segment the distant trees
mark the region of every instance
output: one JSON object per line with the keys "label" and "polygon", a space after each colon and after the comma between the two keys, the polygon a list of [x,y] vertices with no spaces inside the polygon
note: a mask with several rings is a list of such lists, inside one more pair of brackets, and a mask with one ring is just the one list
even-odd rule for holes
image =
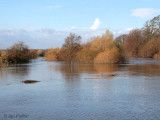
{"label": "distant trees", "polygon": [[[117,47],[115,42],[113,38],[113,35],[108,29],[101,37],[99,36],[91,38],[87,43],[81,44],[81,37],[76,35],[72,33],[65,39],[65,43],[63,44],[62,48],[58,49],[57,53],[56,50],[57,49],[48,49],[45,56],[46,56],[46,60],[63,61],[73,62],[74,61],[82,63],[119,63],[122,59],[123,58],[119,48]],[[105,55],[105,57],[102,57],[102,55]]]}
{"label": "distant trees", "polygon": [[27,45],[24,44],[24,42],[18,42],[20,43],[16,43],[9,48],[8,51],[9,60],[11,63],[15,63],[28,62],[30,58],[30,50],[29,50]]}
{"label": "distant trees", "polygon": [[60,48],[50,48],[52,49],[48,49],[46,52],[45,56],[45,60],[50,61],[59,61],[60,59],[59,54],[60,56],[59,52],[60,54]]}
{"label": "distant trees", "polygon": [[141,29],[135,29],[129,32],[129,34],[123,34],[119,36],[114,39],[113,36],[112,32],[108,30],[101,36],[94,37],[90,39],[87,43],[81,44],[81,37],[76,35],[72,33],[65,39],[65,42],[62,47],[56,53],[55,51],[57,50],[48,50],[46,56],[50,56],[50,60],[51,58],[55,58],[51,60],[55,60],[59,61],[60,60],[72,62],[73,61],[84,63],[118,63],[124,60],[124,56],[131,57],[145,57],[149,58],[153,57],[156,58],[160,58],[160,16],[156,16],[158,17],[155,17],[151,20],[146,22],[143,28]]}
{"label": "distant trees", "polygon": [[37,55],[40,57],[44,57],[46,51],[42,49],[40,49],[37,51]]}
{"label": "distant trees", "polygon": [[160,16],[156,16],[158,17],[155,17],[151,20],[146,22],[143,28],[141,29],[135,29],[130,32],[125,39],[124,47],[125,55],[129,57],[141,57],[150,58],[154,57],[155,53],[157,56],[160,51]]}
{"label": "distant trees", "polygon": [[133,30],[129,33],[125,39],[125,44],[124,48],[125,50],[125,54],[130,57],[138,57],[139,48],[140,48],[143,37],[142,39],[142,31],[138,29],[135,29]]}
{"label": "distant trees", "polygon": [[81,50],[81,36],[76,35],[72,33],[71,32],[69,36],[65,38],[65,42],[62,47],[63,48],[52,48],[47,50],[45,55],[45,59],[51,61],[63,61],[72,62],[76,60],[76,56],[78,51]]}
{"label": "distant trees", "polygon": [[12,63],[22,63],[29,62],[29,60],[34,58],[38,56],[37,55],[35,51],[29,49],[27,45],[24,44],[24,42],[19,42],[17,43],[16,43],[13,45],[8,49],[4,51],[1,51],[0,58],[0,66],[7,66]]}
{"label": "distant trees", "polygon": [[155,17],[151,20],[147,21],[142,29],[143,31],[144,37],[146,41],[152,38],[159,37],[160,35],[160,15]]}

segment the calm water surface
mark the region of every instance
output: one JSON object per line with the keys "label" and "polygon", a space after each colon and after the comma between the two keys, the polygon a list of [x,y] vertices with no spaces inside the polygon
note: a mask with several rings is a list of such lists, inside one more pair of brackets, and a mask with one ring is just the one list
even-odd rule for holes
{"label": "calm water surface", "polygon": [[[58,119],[79,120],[98,120],[160,120],[160,61],[149,59],[130,59],[127,64],[114,65],[110,64],[106,65],[102,64],[97,64],[93,65],[87,64],[77,64],[71,65],[61,62],[51,62],[43,61],[43,58],[39,58],[27,64],[22,64],[11,66],[5,69],[0,67],[0,120],[51,120]],[[25,84],[20,81],[25,80],[37,80],[41,82],[31,84]],[[25,116],[21,116],[21,119],[19,115],[27,115]]]}

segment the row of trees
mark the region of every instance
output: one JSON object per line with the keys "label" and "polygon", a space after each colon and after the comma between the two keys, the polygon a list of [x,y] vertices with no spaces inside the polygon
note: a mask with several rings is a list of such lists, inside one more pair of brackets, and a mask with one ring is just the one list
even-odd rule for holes
{"label": "row of trees", "polygon": [[134,57],[155,58],[159,58],[160,60],[160,16],[156,16],[158,17],[155,17],[151,20],[147,21],[141,29],[135,29],[131,31],[127,34],[123,34],[119,36],[114,39],[113,34],[109,31],[108,30],[101,36],[94,37],[90,39],[87,43],[83,44],[81,44],[81,37],[74,34],[70,34],[65,40],[65,42],[61,48],[52,49],[48,49],[46,53],[46,60],[67,61],[71,62],[75,61],[83,63],[118,63],[124,60],[124,56],[130,57]]}
{"label": "row of trees", "polygon": [[160,51],[160,16],[156,16],[158,17],[154,17],[153,19],[146,22],[142,29],[136,29],[132,30],[129,34],[124,34],[119,36],[115,39],[124,53],[125,56],[132,57],[140,57],[151,58],[155,58],[156,55],[157,57]]}
{"label": "row of trees", "polygon": [[87,43],[82,44],[81,40],[81,36],[76,35],[72,33],[65,39],[65,43],[63,44],[61,48],[56,48],[48,49],[47,51],[43,50],[30,50],[27,45],[26,45],[22,42],[17,43],[12,46],[8,49],[0,52],[0,65],[4,64],[3,63],[7,64],[12,63],[18,63],[27,62],[31,59],[35,58],[38,56],[44,56],[45,54],[45,60],[60,61],[76,62],[85,63],[118,63],[124,60],[124,56],[131,57],[138,57],[155,58],[159,58],[160,60],[160,16],[158,16],[153,18],[153,19],[146,22],[142,29],[135,29],[129,32],[129,34],[123,34],[119,36],[114,39],[113,36],[112,32],[108,30],[101,36],[94,37],[90,39]]}
{"label": "row of trees", "polygon": [[90,63],[118,63],[122,61],[123,59],[122,53],[120,49],[116,44],[116,43],[113,38],[113,34],[109,31],[107,29],[106,33],[101,36],[101,37],[99,36],[92,38],[87,43],[83,44],[81,44],[81,37],[71,33],[65,40],[65,42],[62,47],[63,48],[48,49],[46,53],[46,60],[50,60],[63,61],[73,62]]}
{"label": "row of trees", "polygon": [[8,66],[9,64],[22,63],[29,62],[30,59],[33,59],[38,57],[39,56],[44,56],[45,52],[44,50],[32,50],[28,48],[29,47],[22,42],[18,42],[20,43],[16,43],[9,48],[10,49],[5,50],[1,50],[0,53],[0,66]]}

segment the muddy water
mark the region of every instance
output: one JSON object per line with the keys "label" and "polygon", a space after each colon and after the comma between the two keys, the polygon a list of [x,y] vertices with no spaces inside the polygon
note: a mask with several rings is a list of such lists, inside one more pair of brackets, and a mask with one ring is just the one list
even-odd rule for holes
{"label": "muddy water", "polygon": [[[41,120],[68,119],[73,120],[78,119],[85,120],[89,119],[126,120],[159,120],[160,118],[160,61],[149,59],[131,59],[125,64],[114,65],[110,64],[106,65],[102,64],[97,64],[93,65],[89,64],[77,64],[71,65],[61,62],[51,62],[43,61],[43,58],[39,58],[30,62],[32,63],[24,64],[14,65],[7,68],[0,68],[0,120]],[[20,82],[24,80],[37,80],[41,82],[31,84],[27,84]]]}

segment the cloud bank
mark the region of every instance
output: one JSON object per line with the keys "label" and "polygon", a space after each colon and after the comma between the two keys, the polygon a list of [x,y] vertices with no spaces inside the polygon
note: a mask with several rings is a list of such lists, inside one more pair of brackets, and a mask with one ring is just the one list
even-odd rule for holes
{"label": "cloud bank", "polygon": [[149,18],[154,16],[159,13],[160,13],[160,9],[148,8],[138,8],[130,11],[132,11],[132,14],[130,15],[142,18]]}
{"label": "cloud bank", "polygon": [[[73,27],[62,30],[56,30],[47,28],[39,29],[0,29],[0,49],[4,49],[8,48],[15,43],[21,41],[25,42],[29,47],[29,48],[38,49],[46,49],[50,48],[61,47],[64,42],[65,38],[71,33],[74,33],[81,36],[82,37],[82,41],[83,43],[88,41],[89,38],[94,37],[100,35],[102,35],[106,30],[105,28],[103,29],[92,30],[88,28],[79,29],[74,26]],[[133,29],[134,28],[125,28],[127,29],[111,30],[116,38],[119,34],[127,33]]]}
{"label": "cloud bank", "polygon": [[56,30],[47,28],[41,29],[0,29],[0,49],[4,49],[9,47],[15,43],[19,41],[24,41],[30,48],[43,49],[59,47],[61,47],[64,42],[65,38],[71,33],[74,33],[78,35],[82,36],[82,42],[86,42],[89,38],[95,36],[100,35],[105,32],[105,29],[100,29],[92,31],[92,30],[86,28],[82,29],[79,29],[74,26],[72,27],[67,29],[61,30]]}

